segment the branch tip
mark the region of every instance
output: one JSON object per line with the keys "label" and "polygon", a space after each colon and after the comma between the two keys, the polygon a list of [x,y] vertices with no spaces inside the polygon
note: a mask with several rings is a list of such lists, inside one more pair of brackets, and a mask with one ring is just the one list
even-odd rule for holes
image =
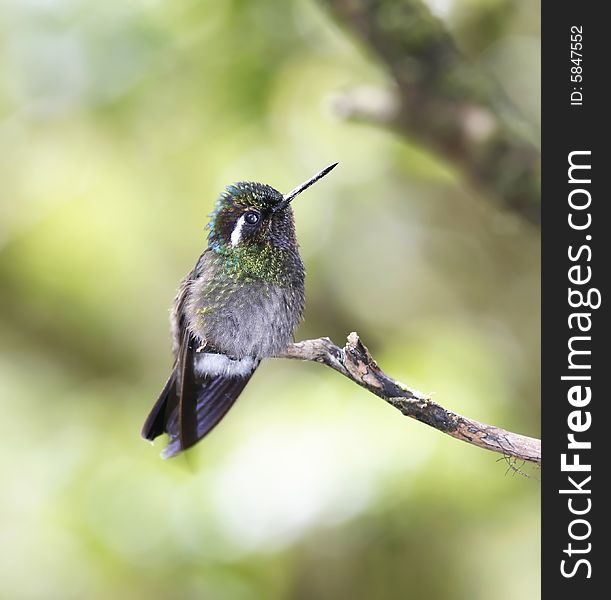
{"label": "branch tip", "polygon": [[392,378],[382,371],[356,332],[351,332],[347,337],[347,343],[343,349],[334,344],[329,337],[306,340],[294,343],[276,357],[319,362],[340,373],[355,383],[381,398],[405,415],[424,423],[444,433],[473,445],[501,454],[508,459],[519,460],[541,465],[541,440],[514,433],[464,417],[445,408],[433,400],[431,394],[426,394]]}

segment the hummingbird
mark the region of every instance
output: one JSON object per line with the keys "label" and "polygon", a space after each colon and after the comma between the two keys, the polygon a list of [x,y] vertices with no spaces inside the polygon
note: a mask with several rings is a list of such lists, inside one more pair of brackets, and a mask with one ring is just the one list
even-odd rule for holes
{"label": "hummingbird", "polygon": [[268,185],[255,182],[240,182],[227,186],[218,198],[208,224],[208,245],[189,274],[182,280],[173,304],[170,317],[174,361],[171,373],[143,426],[142,436],[150,441],[166,432],[170,440],[161,455],[167,459],[196,444],[219,423],[234,403],[263,359],[277,355],[293,341],[294,331],[302,318],[305,302],[305,269],[299,254],[291,202],[301,193],[330,172],[339,163],[333,163],[285,195]]}

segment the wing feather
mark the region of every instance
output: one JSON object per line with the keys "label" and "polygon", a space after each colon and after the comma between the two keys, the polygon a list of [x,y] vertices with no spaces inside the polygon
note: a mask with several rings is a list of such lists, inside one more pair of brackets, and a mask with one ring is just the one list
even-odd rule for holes
{"label": "wing feather", "polygon": [[[202,345],[202,341],[195,338],[189,331],[185,308],[188,300],[191,283],[196,276],[197,266],[183,281],[176,297],[172,316],[175,353],[175,360],[172,372],[153,408],[147,418],[142,430],[142,437],[152,440],[165,432],[169,435],[169,442],[162,455],[167,458],[176,454],[192,446],[210,432],[220,421],[235,402],[259,364],[254,364],[251,372],[240,376],[219,375],[215,376],[197,375],[195,369],[195,360],[196,348]],[[211,347],[205,350],[211,353],[219,353]]]}

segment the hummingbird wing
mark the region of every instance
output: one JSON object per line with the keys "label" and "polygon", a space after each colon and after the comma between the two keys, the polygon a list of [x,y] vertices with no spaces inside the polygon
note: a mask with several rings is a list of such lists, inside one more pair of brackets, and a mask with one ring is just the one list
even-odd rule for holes
{"label": "hummingbird wing", "polygon": [[205,436],[218,424],[233,405],[253,374],[258,365],[258,361],[251,366],[248,372],[237,375],[229,375],[225,373],[213,375],[195,373],[196,354],[200,358],[202,353],[195,353],[192,336],[186,334],[180,348],[176,364],[159,397],[145,423],[142,432],[144,438],[152,440],[164,433],[169,434],[169,442],[163,453],[163,458],[168,458],[192,446]]}
{"label": "hummingbird wing", "polygon": [[163,389],[148,416],[143,426],[141,434],[143,438],[153,440],[157,437],[163,434],[166,430],[165,424],[168,416],[168,408],[175,408],[178,404],[178,398],[176,390],[176,368],[174,367]]}
{"label": "hummingbird wing", "polygon": [[170,440],[163,452],[163,457],[168,458],[192,446],[205,436],[218,424],[233,405],[243,390],[256,368],[256,365],[249,374],[236,377],[222,375],[197,377],[195,393],[182,394],[177,410],[173,411],[166,423],[166,430],[169,435]]}
{"label": "hummingbird wing", "polygon": [[181,359],[184,366],[186,357],[185,344],[187,331],[185,313],[185,307],[191,282],[195,271],[191,271],[182,281],[174,303],[172,318],[175,352],[175,359],[171,374],[147,418],[142,429],[141,435],[146,439],[152,440],[166,432],[166,423],[170,415],[179,404],[180,374],[182,370]]}
{"label": "hummingbird wing", "polygon": [[[192,274],[185,279],[176,299],[175,307],[177,334],[179,340],[173,370],[156,402],[146,420],[142,430],[142,437],[152,440],[166,432],[169,436],[169,442],[163,453],[164,458],[170,457],[194,445],[217,425],[234,403],[248,382],[260,362],[250,358],[246,362],[234,361],[208,346],[202,352],[196,351],[201,342],[192,335],[187,326],[184,309],[188,294]],[[196,362],[206,365],[204,358],[208,358],[215,367],[211,370],[206,368],[196,370]],[[219,371],[218,364],[219,360],[225,367]]]}

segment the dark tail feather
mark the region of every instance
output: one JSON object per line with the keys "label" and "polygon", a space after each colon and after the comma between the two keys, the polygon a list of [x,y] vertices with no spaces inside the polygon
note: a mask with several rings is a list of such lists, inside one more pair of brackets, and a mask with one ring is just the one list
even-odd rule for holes
{"label": "dark tail feather", "polygon": [[193,341],[187,329],[184,329],[181,338],[180,348],[172,372],[152,410],[146,420],[142,430],[142,436],[146,439],[152,440],[167,431],[167,424],[170,417],[182,403],[181,398],[194,395],[196,388],[193,359]]}
{"label": "dark tail feather", "polygon": [[[254,368],[252,372],[242,377],[235,377],[217,376],[198,379],[199,386],[194,396],[187,396],[183,397],[179,407],[170,414],[165,425],[165,429],[169,435],[170,440],[162,454],[163,458],[168,458],[192,446],[204,437],[218,424],[235,402],[254,372]],[[191,433],[186,440],[182,433],[186,428]]]}
{"label": "dark tail feather", "polygon": [[176,388],[176,369],[173,370],[143,426],[141,434],[143,438],[153,440],[166,431],[166,422],[168,417],[178,404],[178,398]]}
{"label": "dark tail feather", "polygon": [[177,378],[175,370],[170,377],[146,421],[142,431],[143,437],[151,440],[164,433],[168,433],[170,440],[162,454],[163,458],[169,458],[192,446],[205,436],[218,424],[234,403],[250,379],[256,367],[249,374],[239,377],[216,376],[212,377],[198,377],[194,385],[185,390],[180,400],[176,387]]}

